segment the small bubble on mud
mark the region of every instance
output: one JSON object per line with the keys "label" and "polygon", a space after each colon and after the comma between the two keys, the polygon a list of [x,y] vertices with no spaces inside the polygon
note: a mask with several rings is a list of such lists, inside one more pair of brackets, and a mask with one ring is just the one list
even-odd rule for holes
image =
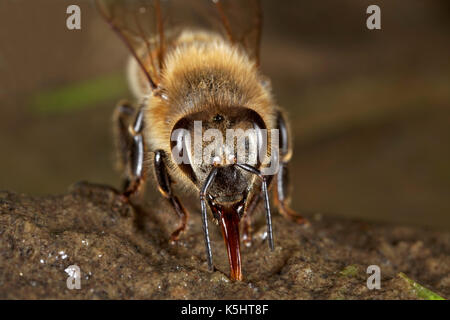
{"label": "small bubble on mud", "polygon": [[63,260],[67,258],[68,257],[66,253],[63,251],[59,251],[59,255],[61,255],[61,257]]}

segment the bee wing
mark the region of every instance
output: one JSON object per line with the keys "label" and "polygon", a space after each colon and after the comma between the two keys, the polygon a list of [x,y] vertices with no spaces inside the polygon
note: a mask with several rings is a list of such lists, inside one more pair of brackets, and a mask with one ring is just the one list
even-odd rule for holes
{"label": "bee wing", "polygon": [[[119,36],[134,56],[145,75],[152,90],[156,89],[160,81],[160,71],[162,67],[166,50],[171,44],[177,33],[184,27],[195,27],[210,28],[222,31],[231,43],[243,47],[251,58],[259,65],[259,52],[262,23],[262,12],[260,0],[132,0],[95,0],[100,13],[112,28]],[[170,25],[170,34],[165,29],[166,25]]]}
{"label": "bee wing", "polygon": [[178,25],[193,26],[193,24],[198,27],[211,29],[223,34],[230,42],[243,48],[252,59],[259,65],[260,42],[262,30],[262,24],[263,20],[261,2],[261,0],[174,0],[171,1],[173,12],[169,15],[173,22],[171,25]]}
{"label": "bee wing", "polygon": [[262,29],[263,14],[260,0],[211,0],[215,5],[222,24],[222,28],[231,42],[235,44],[240,44],[255,61],[259,66],[260,56],[260,45]]}
{"label": "bee wing", "polygon": [[164,32],[164,24],[161,4],[159,0],[95,0],[98,10],[105,20],[123,41],[139,64],[149,83],[151,89],[156,89],[160,80],[160,72],[165,52],[166,44],[166,40]]}

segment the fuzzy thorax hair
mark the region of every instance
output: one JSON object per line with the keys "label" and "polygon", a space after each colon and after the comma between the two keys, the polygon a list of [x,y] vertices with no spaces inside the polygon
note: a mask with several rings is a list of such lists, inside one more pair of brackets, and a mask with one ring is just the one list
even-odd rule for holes
{"label": "fuzzy thorax hair", "polygon": [[196,112],[237,107],[244,107],[255,111],[261,116],[268,129],[275,128],[275,106],[269,89],[262,84],[262,78],[257,67],[254,62],[250,60],[243,50],[231,44],[219,35],[215,33],[184,31],[167,50],[160,76],[160,91],[158,95],[154,95],[148,91],[142,72],[137,68],[137,64],[131,64],[130,68],[132,89],[140,100],[148,95],[148,102],[145,114],[145,139],[151,150],[163,149],[170,155],[170,140],[173,127],[181,118]]}

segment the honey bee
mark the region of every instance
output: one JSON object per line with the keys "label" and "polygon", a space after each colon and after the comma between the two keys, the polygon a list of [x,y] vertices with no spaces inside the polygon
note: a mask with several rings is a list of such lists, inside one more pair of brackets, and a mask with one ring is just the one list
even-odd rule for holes
{"label": "honey bee", "polygon": [[[288,164],[292,155],[289,127],[284,113],[274,100],[268,79],[261,74],[259,52],[262,24],[262,8],[259,0],[172,1],[180,16],[193,16],[195,21],[217,21],[220,29],[173,26],[167,29],[167,14],[162,6],[168,6],[169,1],[147,0],[97,0],[97,6],[102,16],[123,41],[132,54],[128,71],[130,86],[140,104],[136,111],[129,103],[120,103],[114,113],[122,164],[127,174],[122,196],[126,200],[140,192],[152,166],[160,194],[167,199],[181,223],[171,235],[171,240],[176,241],[186,229],[189,214],[174,191],[173,184],[178,183],[188,192],[199,196],[207,259],[209,269],[214,270],[208,227],[208,208],[213,219],[221,228],[227,249],[231,280],[242,280],[240,248],[240,221],[242,220],[243,242],[251,244],[252,217],[260,202],[264,203],[267,227],[267,239],[270,249],[274,249],[269,189],[273,190],[276,205],[283,216],[299,223],[307,221],[289,208],[288,183]],[[235,140],[226,146],[216,137],[209,145],[205,139],[195,140],[199,123],[201,123],[200,136],[212,131],[225,135],[230,129],[240,133],[255,130],[255,135],[244,140],[244,158],[237,153]],[[256,152],[263,150],[262,135],[263,130],[276,130],[279,139],[264,139],[276,143],[276,151],[265,150],[271,161],[258,160],[250,164],[247,160]],[[212,147],[211,157],[194,157],[195,150]],[[265,173],[275,163],[277,172]],[[197,14],[200,5],[204,11],[203,16]],[[251,148],[251,141],[256,142],[256,150]]]}

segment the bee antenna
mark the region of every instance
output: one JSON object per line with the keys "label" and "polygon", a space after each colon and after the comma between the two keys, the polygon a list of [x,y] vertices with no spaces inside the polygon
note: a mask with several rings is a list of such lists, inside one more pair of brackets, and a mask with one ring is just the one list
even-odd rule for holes
{"label": "bee antenna", "polygon": [[261,172],[261,171],[247,164],[243,164],[237,163],[235,165],[242,169],[246,171],[254,174],[261,178],[262,182],[262,191],[264,195],[264,201],[266,212],[266,219],[268,239],[269,248],[273,251],[274,249],[274,245],[272,225],[271,211],[270,208],[269,198],[267,186],[267,178]]}
{"label": "bee antenna", "polygon": [[211,247],[208,228],[207,214],[206,205],[206,200],[207,190],[214,180],[217,173],[217,167],[214,167],[209,174],[200,192],[200,197],[202,216],[202,221],[205,241],[206,251],[208,262],[209,271],[213,271],[213,260]]}

